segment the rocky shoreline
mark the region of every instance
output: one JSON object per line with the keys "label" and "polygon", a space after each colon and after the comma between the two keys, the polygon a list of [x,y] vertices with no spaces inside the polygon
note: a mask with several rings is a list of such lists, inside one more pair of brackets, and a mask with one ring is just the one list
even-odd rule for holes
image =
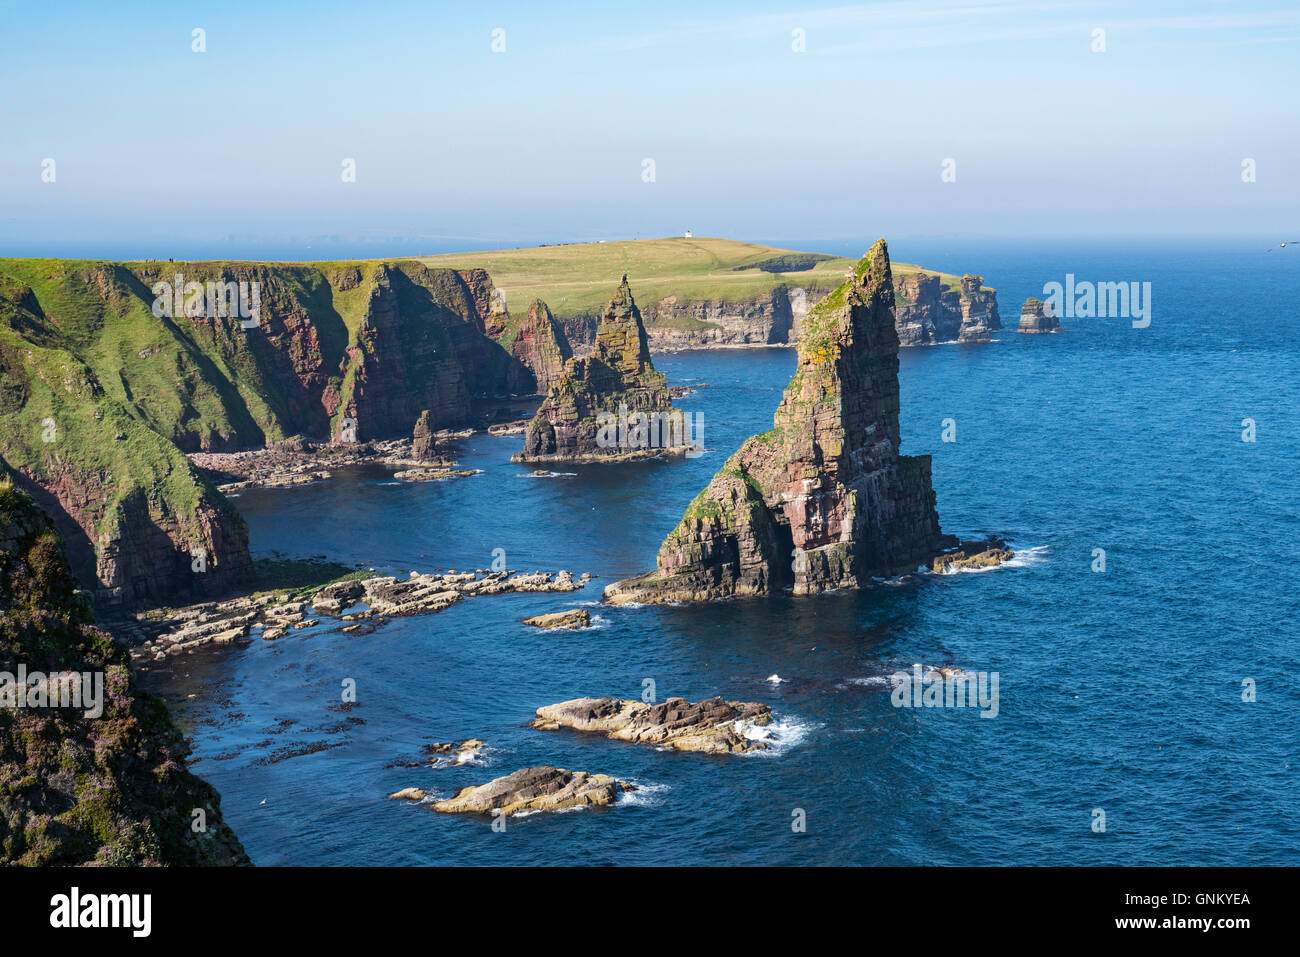
{"label": "rocky shoreline", "polygon": [[292,632],[316,628],[324,618],[343,623],[342,631],[359,636],[370,634],[393,618],[438,612],[466,598],[507,593],[565,593],[583,589],[591,577],[588,572],[576,579],[568,571],[523,573],[482,571],[411,573],[408,578],[369,575],[326,584],[306,595],[295,598],[285,591],[249,595],[177,609],[137,614],[136,618],[105,623],[115,636],[128,645],[134,666],[142,672],[161,665],[174,656],[244,644],[258,637],[272,642]]}

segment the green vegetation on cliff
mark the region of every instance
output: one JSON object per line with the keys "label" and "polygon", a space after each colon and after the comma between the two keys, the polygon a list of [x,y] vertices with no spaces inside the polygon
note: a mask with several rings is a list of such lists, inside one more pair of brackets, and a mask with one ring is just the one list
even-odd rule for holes
{"label": "green vegetation on cliff", "polygon": [[0,481],[0,670],[12,680],[22,666],[30,679],[58,672],[100,675],[103,708],[31,706],[0,708],[0,863],[28,865],[225,865],[250,863],[239,841],[223,821],[217,792],[186,769],[188,748],[161,701],[134,688],[126,652],[96,626],[67,564],[63,544],[46,515],[9,482]]}

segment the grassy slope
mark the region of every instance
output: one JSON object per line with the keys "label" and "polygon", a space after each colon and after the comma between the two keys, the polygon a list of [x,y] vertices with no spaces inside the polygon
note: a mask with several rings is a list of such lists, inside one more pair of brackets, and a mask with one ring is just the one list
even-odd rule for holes
{"label": "grassy slope", "polygon": [[[479,267],[488,270],[497,288],[505,291],[510,311],[525,309],[534,297],[543,299],[558,319],[600,312],[621,275],[626,271],[638,302],[643,306],[675,294],[679,301],[742,301],[764,295],[781,283],[820,295],[836,287],[857,261],[841,257],[829,257],[809,270],[771,274],[755,268],[739,268],[793,252],[757,244],[717,238],[670,238],[578,244],[440,255],[421,259],[431,267],[464,268]],[[892,265],[896,277],[919,271],[921,267],[898,263]],[[940,274],[945,288],[958,288],[959,277]]]}

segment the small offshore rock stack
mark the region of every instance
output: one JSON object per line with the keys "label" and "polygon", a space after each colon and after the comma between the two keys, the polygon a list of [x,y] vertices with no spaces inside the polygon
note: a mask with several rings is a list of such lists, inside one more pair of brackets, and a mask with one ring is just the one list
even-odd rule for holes
{"label": "small offshore rock stack", "polygon": [[871,578],[914,570],[957,540],[940,532],[928,456],[899,456],[898,338],[894,322],[894,289],[886,243],[880,239],[855,267],[854,274],[811,311],[803,324],[798,350],[798,366],[774,417],[774,429],[748,439],[688,507],[681,521],[660,547],[657,571],[609,585],[603,597],[610,603],[682,601],[771,593],[788,587],[801,594],[865,584]]}
{"label": "small offshore rock stack", "polygon": [[1002,328],[995,290],[983,286],[983,277],[967,274],[961,278],[959,290],[944,291],[940,275],[923,272],[918,272],[895,279],[895,306],[896,328],[901,345],[917,345],[956,341],[967,342],[989,341],[994,332]]}
{"label": "small offshore rock stack", "polygon": [[441,457],[436,453],[436,443],[433,432],[430,427],[430,413],[427,409],[422,411],[413,430],[412,443],[410,455],[412,460],[420,462],[428,462],[441,461]]}
{"label": "small offshore rock stack", "polygon": [[563,371],[525,431],[525,450],[511,459],[520,463],[625,461],[684,453],[690,447],[684,413],[674,410],[664,374],[653,369],[646,332],[625,274],[616,293],[604,312],[591,356],[566,360]]}
{"label": "small offshore rock stack", "polygon": [[1025,302],[1022,308],[1018,332],[1028,334],[1044,334],[1062,331],[1058,318],[1053,314],[1049,306],[1041,300],[1030,296]]}

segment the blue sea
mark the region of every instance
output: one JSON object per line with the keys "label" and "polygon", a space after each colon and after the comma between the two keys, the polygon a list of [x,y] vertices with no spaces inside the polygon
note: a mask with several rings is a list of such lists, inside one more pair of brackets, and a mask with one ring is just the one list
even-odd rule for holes
{"label": "blue sea", "polygon": [[[332,622],[211,658],[191,658],[157,684],[194,743],[195,771],[221,790],[224,812],[256,864],[1164,865],[1295,864],[1300,843],[1300,667],[1300,496],[1300,248],[1264,253],[1267,244],[983,244],[930,242],[895,246],[893,258],[951,272],[975,271],[997,289],[1005,328],[994,343],[903,349],[901,359],[903,453],[931,455],[942,528],[962,536],[1003,535],[1018,553],[1011,565],[977,573],[905,576],[859,591],[669,607],[596,607],[604,584],[653,567],[656,550],[689,501],[744,438],[767,427],[795,363],[789,348],[656,356],[672,384],[705,385],[678,403],[703,417],[706,456],[676,463],[567,468],[571,474],[539,479],[509,460],[522,437],[477,437],[465,443],[462,464],[483,473],[439,484],[400,484],[364,468],[312,487],[244,491],[235,501],[250,525],[254,554],[325,558],[391,572],[486,568],[502,548],[510,569],[591,572],[595,580],[583,592],[469,598],[439,614],[395,620],[368,636],[346,636]],[[658,698],[715,696],[770,703],[778,718],[771,751],[739,756],[685,754],[526,726],[536,707],[583,695],[640,698],[649,678]],[[611,774],[640,786],[614,807],[512,818],[500,834],[484,818],[442,815],[386,794],[413,785],[440,796],[540,763]],[[1151,282],[1151,325],[1136,330],[1128,319],[1069,319],[1058,336],[1017,335],[1019,304],[1072,272],[1078,280]],[[887,676],[916,664],[999,674],[997,717],[971,709],[894,707]],[[405,769],[427,743],[476,737],[488,743],[481,763]],[[544,633],[521,625],[524,616],[587,605],[592,628]],[[860,254],[869,241],[799,247]],[[356,681],[357,705],[341,705],[344,680]],[[956,441],[943,442],[944,419],[954,422]]]}

